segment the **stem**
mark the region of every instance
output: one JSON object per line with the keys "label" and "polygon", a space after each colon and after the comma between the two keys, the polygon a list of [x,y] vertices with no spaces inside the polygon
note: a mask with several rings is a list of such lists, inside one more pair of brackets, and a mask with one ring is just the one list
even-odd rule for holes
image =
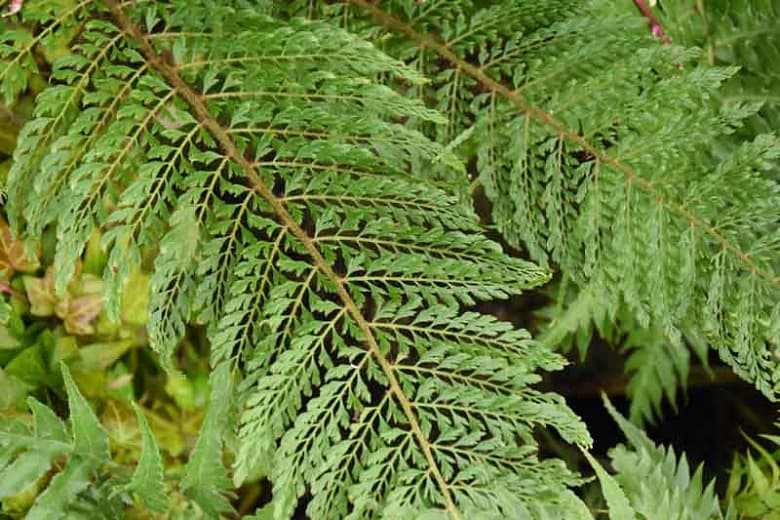
{"label": "stem", "polygon": [[428,35],[418,32],[415,28],[382,10],[369,0],[346,0],[352,4],[362,8],[368,12],[384,27],[404,35],[420,47],[429,49],[473,79],[487,92],[494,92],[513,104],[517,111],[537,121],[565,139],[576,144],[595,158],[599,163],[608,165],[623,174],[629,184],[633,184],[656,200],[662,206],[686,220],[693,226],[710,237],[724,250],[739,260],[749,273],[765,280],[776,288],[780,288],[780,277],[773,272],[758,265],[743,251],[731,242],[719,231],[694,214],[685,206],[665,199],[661,191],[650,181],[641,177],[634,169],[598,148],[576,132],[568,128],[551,114],[538,106],[528,102],[516,91],[493,79],[482,69],[473,65],[453,52],[447,45]]}
{"label": "stem", "polygon": [[660,23],[654,15],[649,7],[643,0],[634,0],[634,3],[648,20],[651,32],[653,36],[661,38],[664,44],[671,44],[671,41],[665,33]]}
{"label": "stem", "polygon": [[0,293],[4,293],[18,298],[26,302],[26,295],[12,287],[10,284],[4,282],[0,282]]}
{"label": "stem", "polygon": [[411,400],[405,395],[391,362],[383,355],[369,323],[346,288],[344,281],[323,256],[315,242],[298,223],[279,199],[264,182],[253,164],[244,157],[230,135],[206,106],[204,98],[179,76],[178,71],[161,58],[150,42],[148,37],[124,12],[116,0],[105,0],[117,25],[137,44],[152,69],[156,70],[189,107],[201,127],[210,133],[227,158],[240,167],[253,190],[270,205],[280,224],[298,239],[319,271],[335,285],[337,295],[363,335],[366,348],[384,373],[391,392],[406,416],[410,429],[422,452],[428,466],[428,470],[441,493],[446,511],[453,520],[463,520],[447,483],[433,455],[431,444],[423,430],[413,408]]}

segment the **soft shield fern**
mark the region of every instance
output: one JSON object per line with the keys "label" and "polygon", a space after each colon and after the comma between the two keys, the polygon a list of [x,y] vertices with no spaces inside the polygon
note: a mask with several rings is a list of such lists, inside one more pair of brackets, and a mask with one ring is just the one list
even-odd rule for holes
{"label": "soft shield fern", "polygon": [[[410,118],[433,125],[445,123],[439,113],[393,91],[384,80],[422,87],[423,76],[333,23],[274,18],[225,2],[82,3],[41,21],[40,35],[73,36],[73,52],[55,63],[50,86],[38,97],[35,116],[20,137],[8,183],[9,217],[16,228],[34,237],[49,225],[56,225],[55,281],[64,289],[88,240],[98,231],[109,254],[105,275],[109,311],[116,314],[123,285],[146,253],[159,243],[153,274],[149,334],[164,366],[174,371],[173,354],[189,323],[206,325],[212,347],[212,403],[223,403],[222,415],[209,415],[182,485],[210,516],[225,510],[228,486],[220,455],[227,430],[235,426],[238,438],[233,484],[265,476],[273,482],[274,518],[290,518],[304,495],[308,517],[320,519],[385,517],[528,518],[544,514],[554,519],[588,513],[567,488],[579,480],[558,460],[539,460],[533,431],[536,426],[554,427],[567,442],[590,445],[588,432],[559,395],[532,390],[538,371],[562,368],[563,359],[507,323],[466,309],[479,300],[508,297],[549,280],[545,270],[509,256],[481,234],[475,215],[418,172],[462,167],[450,151],[402,123]],[[22,88],[16,64],[33,46],[5,49],[5,91],[9,96]],[[128,485],[153,509],[163,509],[163,498],[145,489],[140,476]],[[154,448],[141,461],[156,473]],[[238,402],[240,420],[231,425],[232,405]]]}
{"label": "soft shield fern", "polygon": [[[678,458],[672,449],[655,445],[641,429],[626,420],[605,397],[604,402],[607,410],[628,440],[627,445],[618,445],[610,450],[611,464],[615,472],[612,483],[620,488],[618,493],[624,497],[630,512],[639,514],[639,518],[660,519],[672,518],[682,520],[719,520],[724,518],[715,490],[714,480],[704,486],[703,470],[701,465],[692,475],[685,455]],[[615,517],[615,507],[608,501],[611,517]],[[725,518],[734,518],[732,510]]]}
{"label": "soft shield fern", "polygon": [[[776,134],[760,134],[727,150],[711,145],[717,137],[733,133],[761,107],[760,96],[730,98],[720,105],[712,101],[721,85],[736,73],[736,67],[696,67],[700,51],[665,44],[649,35],[646,20],[620,2],[592,1],[420,2],[351,0],[347,9],[317,4],[318,9],[304,9],[297,1],[276,9],[328,17],[338,12],[352,30],[364,32],[390,53],[432,78],[430,85],[397,87],[412,98],[435,100],[449,124],[435,127],[418,120],[414,125],[438,142],[453,143],[463,162],[474,165],[472,189],[481,184],[492,205],[493,222],[509,244],[526,249],[535,261],[561,270],[560,301],[547,334],[550,345],[559,345],[563,336],[615,327],[657,338],[651,348],[674,351],[675,362],[635,373],[633,419],[653,419],[671,382],[685,382],[689,355],[678,351],[692,347],[705,362],[708,343],[738,374],[773,399],[777,394],[779,373],[776,349],[780,311],[777,162],[780,146]],[[656,354],[635,348],[633,365]],[[777,28],[769,11],[765,25]]]}

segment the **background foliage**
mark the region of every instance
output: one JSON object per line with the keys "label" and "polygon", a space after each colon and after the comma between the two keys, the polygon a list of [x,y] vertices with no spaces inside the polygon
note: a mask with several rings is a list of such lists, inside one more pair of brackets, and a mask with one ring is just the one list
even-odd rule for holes
{"label": "background foliage", "polygon": [[[770,416],[749,426],[767,435],[746,438],[727,470],[713,458],[693,470],[680,446],[658,446],[641,428],[671,420],[681,407],[695,429],[701,417],[686,404],[690,385],[734,385],[731,369],[765,395],[748,401],[758,412],[776,397],[778,381],[780,202],[777,128],[780,121],[780,5],[775,1],[665,1],[653,10],[673,44],[662,45],[631,2],[492,2],[472,1],[131,3],[30,0],[4,20],[2,80],[5,118],[0,133],[6,203],[0,229],[0,495],[3,514],[13,518],[230,517],[391,518],[780,518],[780,444]],[[604,415],[578,418],[559,394],[578,396],[584,387],[627,398],[627,419],[604,400],[619,436],[598,437]],[[540,376],[569,364],[561,377]],[[603,367],[616,364],[618,383]]]}

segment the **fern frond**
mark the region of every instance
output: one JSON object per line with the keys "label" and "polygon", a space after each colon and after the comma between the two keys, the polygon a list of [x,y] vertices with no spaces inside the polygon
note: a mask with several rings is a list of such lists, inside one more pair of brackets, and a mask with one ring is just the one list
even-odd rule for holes
{"label": "fern frond", "polygon": [[652,330],[634,329],[625,342],[626,349],[632,350],[625,363],[625,370],[630,379],[626,387],[626,394],[631,401],[629,417],[633,423],[651,422],[661,416],[661,403],[665,397],[676,411],[677,393],[678,388],[685,389],[690,365],[690,352],[681,341],[673,342],[660,331]]}
{"label": "fern frond", "polygon": [[33,415],[35,431],[32,435],[28,428],[22,423],[5,419],[0,436],[2,447],[2,478],[0,486],[0,498],[5,498],[22,492],[46,472],[57,457],[70,451],[71,447],[66,436],[64,424],[45,406],[31,398],[29,402]]}
{"label": "fern frond", "polygon": [[0,79],[5,105],[11,105],[17,98],[18,94],[27,88],[30,74],[40,71],[34,55],[38,46],[55,47],[58,42],[71,40],[83,18],[84,7],[89,4],[89,0],[81,0],[65,7],[43,4],[37,9],[22,11],[23,22],[39,24],[44,28],[35,35],[29,33],[25,28],[5,25],[2,37],[3,44],[0,48]]}
{"label": "fern frond", "polygon": [[611,463],[615,472],[614,478],[628,498],[632,508],[643,518],[658,520],[672,518],[683,520],[706,519],[722,519],[723,515],[714,490],[714,480],[704,487],[701,466],[691,476],[685,454],[678,459],[673,450],[656,446],[643,431],[628,421],[619,414],[608,400],[604,397],[605,406],[628,440],[629,446],[620,445],[610,450]]}
{"label": "fern frond", "polygon": [[[733,68],[695,67],[696,51],[662,45],[648,37],[643,21],[621,15],[617,6],[597,1],[576,9],[564,2],[547,2],[546,23],[534,24],[537,3],[505,2],[489,7],[463,2],[421,4],[412,8],[405,2],[372,3],[367,0],[353,0],[345,18],[349,27],[364,27],[369,16],[397,36],[376,35],[386,49],[434,78],[432,85],[409,92],[410,96],[447,98],[447,114],[454,131],[433,136],[445,142],[469,128],[473,143],[460,149],[464,162],[475,161],[480,181],[493,204],[493,221],[510,244],[524,247],[539,264],[554,265],[595,300],[612,320],[627,308],[641,328],[658,328],[674,343],[685,337],[705,338],[737,372],[771,398],[777,395],[778,368],[770,319],[777,311],[780,283],[777,273],[780,253],[777,229],[778,186],[774,177],[780,145],[775,134],[760,135],[718,158],[710,147],[713,137],[732,133],[761,106],[751,102],[731,102],[719,107],[707,100],[737,71]],[[512,13],[503,24],[497,13]]]}
{"label": "fern frond", "polygon": [[62,372],[71,412],[70,419],[70,435],[66,434],[64,424],[51,410],[32,398],[28,400],[33,416],[32,432],[22,421],[5,421],[0,432],[1,459],[5,462],[0,467],[0,498],[19,494],[44,476],[60,456],[67,454],[68,460],[64,468],[53,477],[27,513],[26,518],[41,519],[62,518],[79,494],[89,487],[93,475],[108,458],[108,437],[84,398],[79,392],[67,368],[62,364]]}
{"label": "fern frond", "polygon": [[[169,489],[164,479],[161,455],[153,434],[140,407],[135,406],[141,440],[140,457],[134,470],[110,458],[108,435],[76,385],[67,367],[62,363],[61,368],[68,401],[69,427],[49,408],[30,396],[28,402],[32,417],[32,428],[20,419],[11,420],[2,415],[0,426],[0,499],[11,499],[21,497],[32,489],[37,491],[36,499],[27,512],[25,518],[47,519],[68,518],[98,518],[107,520],[126,517],[128,506],[133,505],[138,514],[172,513],[166,493]],[[222,447],[220,433],[214,429],[216,413],[213,406],[200,438],[217,439],[217,444],[204,448],[205,441],[199,439],[179,487],[191,497],[200,509],[215,518],[221,511],[229,511],[231,507],[212,509],[217,496],[220,505],[227,502],[220,494],[229,482],[223,473],[221,479],[215,478],[221,466]],[[179,512],[195,509],[183,494],[173,498]],[[214,404],[226,406],[224,399]]]}
{"label": "fern frond", "polygon": [[[424,76],[333,23],[274,18],[230,3],[121,4],[110,1],[84,8],[92,45],[112,45],[106,56],[77,48],[77,57],[59,63],[21,148],[39,159],[18,167],[8,178],[31,229],[42,229],[57,214],[56,280],[65,285],[90,235],[98,229],[110,254],[105,274],[110,307],[116,308],[122,285],[153,244],[160,242],[152,282],[150,339],[166,368],[173,369],[172,355],[188,323],[206,324],[212,346],[212,403],[182,486],[208,515],[228,510],[228,488],[221,455],[233,398],[240,406],[233,484],[266,476],[273,482],[275,518],[290,517],[304,494],[308,494],[307,514],[318,519],[430,514],[452,518],[552,516],[585,509],[568,488],[581,480],[559,460],[539,460],[533,428],[553,427],[570,443],[590,445],[588,432],[560,396],[532,389],[540,371],[562,368],[563,359],[508,324],[466,309],[481,300],[507,297],[549,280],[546,270],[509,256],[481,234],[476,215],[419,173],[421,169],[463,172],[453,152],[402,123],[408,119],[435,126],[446,122],[439,113],[392,90],[388,78],[414,87],[425,84]],[[70,117],[71,102],[61,94],[77,88],[80,107],[95,111]],[[73,144],[71,150],[50,136],[50,116],[66,121],[55,129]],[[230,389],[233,376],[239,379],[236,398]],[[37,197],[58,182],[52,196]]]}
{"label": "fern frond", "polygon": [[[747,453],[735,456],[731,467],[727,491],[726,495],[730,503],[745,518],[765,518],[769,520],[774,520],[780,516],[780,465],[778,465],[778,446],[780,446],[780,438],[776,435],[762,435],[769,443],[770,448],[764,446],[755,440],[747,438],[751,448]],[[756,455],[751,453],[755,449]]]}
{"label": "fern frond", "polygon": [[66,365],[62,364],[61,368],[66,391],[68,396],[68,402],[70,413],[69,419],[73,441],[73,453],[88,460],[92,464],[98,464],[104,462],[110,458],[108,437],[100,422],[86,400],[79,391]]}
{"label": "fern frond", "polygon": [[700,47],[705,51],[701,59],[710,64],[727,64],[740,66],[740,71],[717,97],[722,104],[741,100],[763,102],[761,110],[747,122],[746,128],[737,134],[743,137],[775,130],[780,123],[780,98],[776,94],[780,79],[776,60],[780,53],[780,38],[777,30],[780,7],[775,0],[750,1],[716,1],[699,4],[691,4],[687,2],[665,2],[663,11],[659,12],[673,39]]}
{"label": "fern frond", "polygon": [[625,493],[613,476],[608,473],[598,461],[590,454],[584,450],[584,455],[593,468],[599,481],[605,501],[609,511],[609,516],[611,520],[636,520],[636,513]]}

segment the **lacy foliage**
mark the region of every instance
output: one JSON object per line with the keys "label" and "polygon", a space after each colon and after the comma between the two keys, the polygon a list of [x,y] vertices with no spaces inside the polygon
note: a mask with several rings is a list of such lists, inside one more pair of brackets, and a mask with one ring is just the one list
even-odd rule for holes
{"label": "lacy foliage", "polygon": [[[509,256],[482,235],[475,214],[417,172],[429,168],[445,172],[463,168],[452,152],[403,122],[447,125],[440,113],[389,88],[396,82],[423,88],[423,75],[332,23],[270,17],[228,2],[141,3],[134,5],[84,2],[62,9],[25,6],[24,17],[39,24],[35,38],[23,40],[6,33],[4,89],[10,99],[24,87],[25,70],[36,67],[30,51],[48,38],[70,38],[73,51],[55,62],[50,86],[38,96],[34,116],[21,133],[8,183],[8,216],[15,228],[34,240],[46,226],[56,225],[55,285],[63,291],[89,239],[98,231],[109,256],[105,274],[108,311],[116,313],[124,283],[149,251],[155,251],[149,334],[164,366],[175,371],[172,353],[190,323],[206,325],[212,346],[214,414],[209,416],[181,485],[203,510],[214,515],[229,508],[224,495],[230,488],[220,455],[227,430],[235,426],[238,435],[232,483],[266,477],[273,483],[275,517],[290,517],[304,494],[311,518],[399,518],[423,512],[455,518],[515,518],[545,514],[555,518],[588,512],[567,488],[580,481],[561,461],[538,459],[534,427],[554,427],[567,442],[588,446],[589,433],[559,395],[533,390],[538,371],[562,368],[563,359],[507,323],[467,310],[480,300],[509,297],[550,279],[543,269]],[[158,457],[148,449],[130,486],[153,509],[164,506],[146,487],[144,474],[159,477]],[[235,401],[240,409],[237,424],[231,424],[229,410]],[[60,497],[72,502],[83,487]]]}
{"label": "lacy foliage", "polygon": [[[18,141],[8,179],[6,212],[12,225],[32,246],[45,229],[56,226],[55,285],[63,292],[89,240],[99,235],[109,257],[104,275],[108,310],[116,317],[123,287],[145,258],[155,256],[149,334],[165,369],[175,371],[174,351],[190,325],[204,325],[211,343],[212,404],[191,460],[177,484],[191,506],[212,517],[229,511],[231,488],[264,477],[273,485],[273,516],[286,519],[304,506],[310,518],[588,518],[591,514],[569,489],[581,480],[559,460],[539,458],[534,428],[554,428],[566,442],[586,448],[592,442],[583,424],[558,395],[533,389],[541,371],[560,369],[564,360],[550,349],[570,335],[629,331],[632,419],[651,419],[687,375],[691,348],[704,359],[708,346],[771,398],[779,391],[777,337],[780,330],[777,138],[767,133],[727,147],[711,144],[756,117],[760,103],[716,95],[737,70],[697,65],[701,53],[650,39],[644,20],[622,14],[612,2],[435,1],[346,2],[114,2],[28,0],[21,14],[33,33],[8,23],[0,49],[2,92],[9,104],[25,88],[39,51],[66,42],[70,51],[57,60]],[[68,460],[32,509],[54,518],[90,497],[111,512],[110,498],[137,496],[150,510],[166,510],[159,453],[140,413],[144,451],[133,474],[99,488],[101,472],[111,464],[105,435],[70,380],[71,434],[42,406],[31,402],[36,427],[3,423],[1,478],[16,464],[34,464],[28,483],[49,470],[57,456]],[[712,493],[681,459],[634,436],[619,418],[634,449],[613,451],[614,478],[600,472],[610,507],[645,515],[659,495],[668,516],[721,517]],[[560,271],[558,304],[543,344],[506,322],[472,311],[478,301],[510,297],[549,281],[548,268]],[[462,200],[481,190],[490,198],[494,225],[510,245],[523,248],[540,267],[510,256],[484,236],[477,217]],[[227,469],[222,454],[228,446],[234,454]]]}
{"label": "lacy foliage", "polygon": [[[777,51],[776,10],[771,1],[712,6],[708,38],[724,35],[719,48],[725,64],[747,63],[748,69],[735,76],[737,67],[710,66],[699,50],[664,44],[649,35],[646,20],[611,2],[520,2],[434,1],[421,3],[352,1],[349,8],[326,6],[305,10],[309,16],[340,17],[351,30],[364,33],[382,48],[432,79],[428,85],[396,87],[410,97],[434,103],[447,119],[447,126],[433,126],[419,119],[414,126],[454,151],[478,176],[461,191],[482,188],[491,202],[494,225],[511,245],[525,249],[536,262],[561,271],[559,301],[545,335],[547,344],[559,347],[568,335],[588,336],[594,328],[603,334],[616,326],[620,331],[652,338],[646,348],[634,345],[629,361],[633,420],[656,417],[664,394],[673,399],[676,386],[685,385],[691,348],[706,366],[707,344],[743,378],[754,383],[765,395],[775,399],[780,383],[777,347],[780,330],[780,247],[778,168],[780,141],[770,131],[775,113],[772,97]],[[693,15],[690,2],[671,3],[665,22],[684,34]],[[761,38],[762,45],[736,44],[744,34]],[[286,14],[304,11],[295,2],[280,9]],[[644,361],[663,357],[670,360],[659,365]],[[735,132],[749,140],[724,139]],[[759,113],[766,95],[771,102]]]}

